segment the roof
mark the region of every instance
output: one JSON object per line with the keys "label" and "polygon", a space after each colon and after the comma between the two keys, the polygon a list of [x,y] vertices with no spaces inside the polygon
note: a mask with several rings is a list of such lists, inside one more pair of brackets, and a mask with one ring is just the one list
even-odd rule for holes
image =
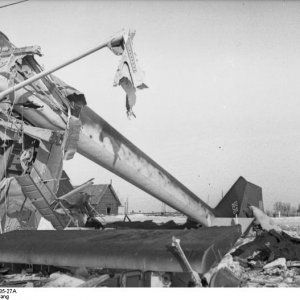
{"label": "roof", "polygon": [[95,184],[87,187],[80,192],[85,193],[92,196],[91,197],[90,202],[93,204],[99,203],[102,198],[107,190],[109,189],[110,191],[113,195],[117,202],[118,202],[119,206],[121,206],[121,203],[112,185],[113,184]]}
{"label": "roof", "polygon": [[73,190],[74,188],[71,183],[70,180],[70,179],[66,172],[63,169],[60,181],[58,190],[56,194],[59,197],[64,195]]}

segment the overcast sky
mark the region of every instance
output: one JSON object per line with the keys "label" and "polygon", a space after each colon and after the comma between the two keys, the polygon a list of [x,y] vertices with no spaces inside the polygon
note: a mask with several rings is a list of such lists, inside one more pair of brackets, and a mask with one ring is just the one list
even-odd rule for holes
{"label": "overcast sky", "polygon": [[[38,60],[47,68],[96,45],[123,28],[133,28],[137,31],[134,44],[140,63],[146,74],[146,81],[150,88],[139,92],[135,112],[138,119],[128,120],[125,111],[125,98],[123,90],[112,86],[115,73],[120,58],[105,50],[96,53],[58,72],[58,76],[86,94],[88,105],[113,126],[205,201],[214,206],[240,175],[262,187],[265,206],[270,207],[276,201],[285,201],[297,205],[300,201],[300,113],[299,109],[300,47],[300,2],[258,2],[144,1],[112,1],[31,1],[1,9],[0,14],[1,30],[18,46],[40,45],[45,56]],[[73,160],[65,162],[65,168],[75,185],[95,176],[97,183],[108,183],[112,178],[114,187],[122,200],[130,198],[129,209],[146,211],[161,210],[160,202],[77,154]],[[13,1],[1,1],[2,5]]]}

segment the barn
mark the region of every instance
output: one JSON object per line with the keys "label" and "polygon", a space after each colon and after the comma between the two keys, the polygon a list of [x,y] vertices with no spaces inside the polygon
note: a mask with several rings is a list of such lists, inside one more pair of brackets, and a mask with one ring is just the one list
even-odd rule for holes
{"label": "barn", "polygon": [[86,188],[83,192],[87,193],[90,197],[90,203],[99,214],[108,215],[117,215],[118,213],[118,209],[121,205],[121,203],[111,183],[109,184],[98,184],[92,185]]}
{"label": "barn", "polygon": [[[90,195],[89,202],[93,207],[99,214],[110,215],[114,215],[118,214],[118,208],[122,205],[111,183],[107,184],[95,184],[87,187],[80,192]],[[59,197],[66,194],[78,186],[73,186],[70,181],[70,179],[65,171],[63,171],[62,174],[59,187],[57,194],[58,198]]]}

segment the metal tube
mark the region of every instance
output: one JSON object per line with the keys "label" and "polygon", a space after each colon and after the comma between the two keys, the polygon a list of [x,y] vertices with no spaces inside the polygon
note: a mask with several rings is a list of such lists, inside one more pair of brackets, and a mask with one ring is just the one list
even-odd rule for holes
{"label": "metal tube", "polygon": [[[215,223],[214,213],[212,209],[182,184],[145,154],[88,107],[86,105],[82,110],[80,117],[82,124],[82,130],[79,137],[78,146],[78,152],[87,158],[117,175],[158,199],[189,217],[206,226],[210,226]],[[55,130],[63,130],[66,125],[62,122],[53,122],[54,118],[49,119],[49,114],[54,112],[46,105],[40,110],[24,110],[24,118],[29,119],[33,125],[43,128]],[[52,120],[52,123],[47,122]],[[60,117],[55,114],[54,116]]]}
{"label": "metal tube", "polygon": [[170,174],[139,149],[112,127],[104,120],[87,106],[82,109],[80,117],[82,124],[82,131],[79,138],[78,145],[78,152],[84,156],[119,176],[158,199],[177,210],[183,213],[192,219],[206,226],[211,226],[214,216],[212,208],[199,198]]}
{"label": "metal tube", "polygon": [[[212,208],[210,207],[176,179],[118,132],[99,116],[89,108],[86,105],[82,110],[80,117],[83,126],[79,137],[78,146],[78,152],[84,156],[107,169],[175,209],[183,213],[192,219],[206,226],[210,226],[214,220],[214,213]],[[111,44],[117,45],[123,42],[123,36],[119,36],[118,38],[112,39],[78,56],[50,69],[37,74],[26,80],[0,93],[0,103],[2,98],[10,93],[18,90],[25,86],[50,74],[78,60]],[[29,119],[35,126],[50,129],[64,129],[66,126],[59,116],[54,113],[46,104],[41,110],[27,110],[23,112],[25,118]]]}
{"label": "metal tube", "polygon": [[9,94],[18,90],[25,86],[30,84],[54,72],[81,59],[103,48],[108,46],[109,43],[117,43],[122,41],[123,37],[124,36],[122,36],[115,38],[111,39],[97,46],[96,47],[81,54],[58,65],[47,70],[45,70],[23,81],[18,84],[7,89],[0,93],[0,103],[3,98]]}

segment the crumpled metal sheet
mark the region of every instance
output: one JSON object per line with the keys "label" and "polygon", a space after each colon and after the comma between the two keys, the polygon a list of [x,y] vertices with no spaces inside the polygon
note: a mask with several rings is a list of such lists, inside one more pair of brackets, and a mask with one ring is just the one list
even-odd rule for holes
{"label": "crumpled metal sheet", "polygon": [[1,230],[4,232],[18,229],[19,228],[35,229],[40,219],[40,215],[36,213],[36,210],[29,200],[27,202],[21,190],[21,188],[15,178],[11,177],[6,179],[6,183],[2,182],[0,208],[0,214]]}
{"label": "crumpled metal sheet", "polygon": [[55,195],[49,191],[45,184],[41,182],[41,179],[37,173],[35,169],[33,169],[30,174],[25,174],[21,176],[16,177],[18,182],[22,188],[22,191],[26,197],[27,197],[36,208],[43,217],[49,221],[50,221],[54,228],[61,230],[66,226],[61,220],[50,205],[51,203],[55,203]]}
{"label": "crumpled metal sheet", "polygon": [[69,100],[74,102],[81,106],[87,105],[87,103],[84,94],[73,87],[69,85],[59,78],[52,74],[49,76],[53,82],[63,95],[64,96],[69,99]]}
{"label": "crumpled metal sheet", "polygon": [[37,155],[29,174],[24,174],[20,176],[16,177],[16,179],[20,185],[23,193],[43,217],[52,223],[55,229],[63,229],[67,223],[60,219],[51,206],[56,204],[56,198],[55,193],[57,192],[59,185],[59,178],[61,177],[62,167],[62,159],[63,153],[60,145],[53,144],[45,142],[41,142],[37,152]]}
{"label": "crumpled metal sheet", "polygon": [[122,58],[118,67],[115,77],[114,82],[114,86],[120,85],[124,90],[126,94],[126,105],[127,113],[128,117],[135,116],[132,109],[136,102],[136,89],[143,89],[148,87],[144,82],[144,73],[139,66],[138,61],[136,55],[133,50],[133,39],[135,35],[135,31],[129,31],[129,32],[124,41],[123,47],[115,48],[117,47],[109,47],[115,54],[120,55],[122,54]]}
{"label": "crumpled metal sheet", "polygon": [[64,160],[68,160],[72,159],[77,151],[77,145],[79,138],[79,137],[81,130],[81,121],[77,118],[71,115],[68,119],[67,127],[65,131],[63,146],[64,156]]}
{"label": "crumpled metal sheet", "polygon": [[221,259],[232,247],[241,234],[240,226],[232,226],[230,227],[215,227],[185,230],[105,230],[101,231],[93,230],[38,231],[16,231],[7,233],[0,236],[0,262],[34,264],[61,266],[120,269],[148,271],[183,272],[182,264],[172,249],[171,244],[173,236],[180,239],[182,248],[193,269],[200,274],[206,273],[212,267],[218,264]]}
{"label": "crumpled metal sheet", "polygon": [[272,229],[268,232],[264,232],[255,238],[255,240],[241,246],[232,253],[230,254],[233,256],[237,256],[241,258],[247,258],[251,257],[251,260],[256,261],[272,261],[275,259],[284,257],[288,260],[295,261],[300,261],[300,239],[291,236],[284,232],[278,232]]}
{"label": "crumpled metal sheet", "polygon": [[54,194],[57,192],[59,185],[59,180],[61,176],[63,164],[63,151],[61,145],[54,144],[45,142],[40,142],[40,147],[38,148],[37,155],[35,160],[34,165],[45,181],[48,187]]}
{"label": "crumpled metal sheet", "polygon": [[234,275],[228,268],[222,268],[215,273],[212,278],[209,285],[211,287],[240,287],[242,282],[241,281],[241,280]]}
{"label": "crumpled metal sheet", "polygon": [[9,188],[12,180],[14,179],[12,178],[3,178],[0,182],[0,204],[2,204],[6,197],[7,197]]}

